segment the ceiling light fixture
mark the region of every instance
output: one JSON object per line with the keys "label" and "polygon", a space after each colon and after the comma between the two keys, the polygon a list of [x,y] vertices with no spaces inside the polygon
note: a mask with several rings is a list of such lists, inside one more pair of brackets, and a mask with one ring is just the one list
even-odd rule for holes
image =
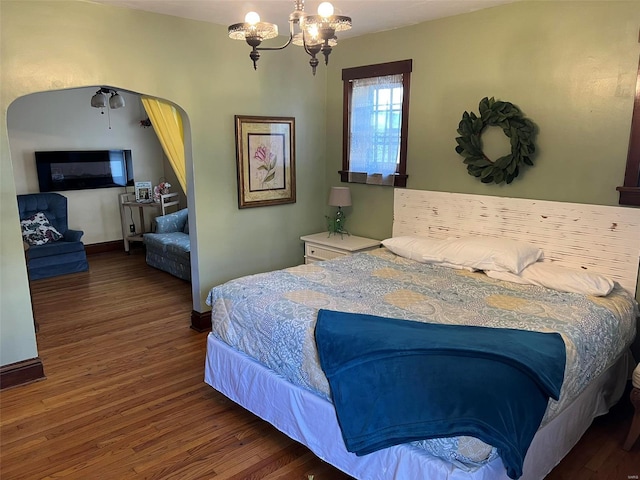
{"label": "ceiling light fixture", "polygon": [[[121,108],[125,106],[125,102],[124,98],[120,95],[115,90],[102,87],[98,90],[95,95],[92,96],[91,101],[91,106],[95,108],[105,108],[108,104],[111,109],[116,109]],[[111,95],[107,100],[107,94]]]}
{"label": "ceiling light fixture", "polygon": [[228,33],[230,38],[238,40],[245,40],[252,49],[249,56],[253,62],[254,69],[257,69],[257,62],[260,57],[260,51],[275,50],[282,50],[292,43],[303,47],[306,52],[311,58],[309,62],[314,76],[319,62],[316,56],[321,52],[324,56],[326,65],[333,47],[337,44],[336,32],[350,29],[352,25],[351,17],[339,15],[334,15],[334,6],[328,2],[324,2],[319,5],[317,15],[307,15],[304,11],[304,0],[294,0],[294,11],[289,16],[289,38],[286,43],[278,47],[260,47],[262,41],[278,37],[278,25],[260,21],[259,15],[255,12],[248,12],[243,23],[234,24],[228,27]]}

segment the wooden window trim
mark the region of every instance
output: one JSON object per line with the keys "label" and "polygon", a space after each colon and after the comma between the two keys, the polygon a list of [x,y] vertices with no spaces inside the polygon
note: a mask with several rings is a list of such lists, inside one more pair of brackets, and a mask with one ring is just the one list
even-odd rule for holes
{"label": "wooden window trim", "polygon": [[640,61],[639,63],[637,77],[635,97],[632,118],[629,146],[623,186],[617,187],[619,194],[619,205],[640,206]]}
{"label": "wooden window trim", "polygon": [[349,163],[348,159],[349,145],[350,112],[352,88],[352,80],[364,78],[403,74],[403,93],[402,116],[400,140],[400,155],[398,171],[395,175],[394,182],[394,187],[406,187],[408,175],[406,173],[408,137],[408,124],[410,89],[410,75],[412,68],[412,59],[350,68],[343,69],[342,73],[343,87],[343,136],[342,169],[338,172],[341,177],[341,182],[349,182]]}

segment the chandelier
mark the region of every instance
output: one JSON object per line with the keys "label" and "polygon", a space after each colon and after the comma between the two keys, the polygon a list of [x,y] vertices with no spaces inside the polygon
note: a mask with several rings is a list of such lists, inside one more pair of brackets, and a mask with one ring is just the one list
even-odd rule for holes
{"label": "chandelier", "polygon": [[228,27],[228,33],[230,38],[238,40],[245,40],[252,49],[249,56],[253,62],[254,69],[257,69],[257,62],[260,57],[260,51],[277,50],[282,50],[292,43],[303,47],[305,51],[311,58],[309,62],[314,76],[319,62],[317,55],[321,53],[324,57],[327,65],[332,48],[337,44],[336,32],[350,29],[352,25],[350,16],[334,15],[334,9],[331,3],[325,1],[318,6],[318,15],[309,15],[304,12],[304,0],[294,0],[294,11],[289,16],[289,38],[284,45],[276,47],[260,47],[262,41],[278,37],[278,27],[274,24],[260,21],[259,15],[255,12],[248,12],[243,23],[234,24]]}

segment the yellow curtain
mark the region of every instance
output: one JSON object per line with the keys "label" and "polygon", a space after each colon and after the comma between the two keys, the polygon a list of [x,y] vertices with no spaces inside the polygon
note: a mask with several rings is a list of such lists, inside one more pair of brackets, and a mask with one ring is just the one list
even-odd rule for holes
{"label": "yellow curtain", "polygon": [[156,98],[142,97],[142,103],[165,153],[184,192],[187,193],[186,178],[186,172],[184,148],[184,138],[182,120],[180,113],[170,104]]}

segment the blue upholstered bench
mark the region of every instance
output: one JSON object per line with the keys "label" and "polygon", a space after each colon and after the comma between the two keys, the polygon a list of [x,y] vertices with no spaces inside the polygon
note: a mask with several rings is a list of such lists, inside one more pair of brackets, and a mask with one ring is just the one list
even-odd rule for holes
{"label": "blue upholstered bench", "polygon": [[173,213],[157,217],[155,233],[145,233],[143,238],[146,249],[146,261],[148,265],[166,272],[187,281],[191,281],[189,227],[188,222],[188,209],[186,208]]}

